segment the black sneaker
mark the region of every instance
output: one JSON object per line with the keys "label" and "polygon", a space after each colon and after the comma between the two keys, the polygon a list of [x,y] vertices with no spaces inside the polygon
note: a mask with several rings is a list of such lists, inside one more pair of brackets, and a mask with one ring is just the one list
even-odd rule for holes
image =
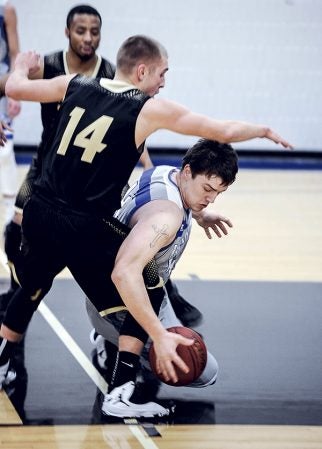
{"label": "black sneaker", "polygon": [[190,327],[196,326],[201,324],[203,320],[203,316],[201,312],[195,307],[183,298],[179,293],[178,289],[174,283],[170,279],[166,282],[165,286],[170,300],[175,313],[179,320],[182,322],[183,326]]}

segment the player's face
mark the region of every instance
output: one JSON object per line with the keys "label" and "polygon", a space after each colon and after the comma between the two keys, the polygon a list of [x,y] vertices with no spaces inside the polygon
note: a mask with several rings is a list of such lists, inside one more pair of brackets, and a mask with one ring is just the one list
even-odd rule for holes
{"label": "player's face", "polygon": [[101,36],[101,24],[99,19],[96,15],[82,14],[75,14],[68,30],[66,28],[66,35],[69,40],[69,47],[81,60],[85,61],[90,59],[95,56],[95,53],[99,45]]}
{"label": "player's face", "polygon": [[203,174],[196,175],[193,179],[191,172],[190,167],[186,166],[182,174],[180,185],[181,194],[186,206],[190,208],[195,212],[199,212],[211,203],[213,203],[219,194],[227,190],[228,185],[223,185],[220,177],[213,175],[209,177]]}
{"label": "player's face", "polygon": [[144,72],[141,81],[140,89],[147,94],[153,97],[155,95],[159,93],[159,90],[165,86],[165,75],[168,70],[168,58],[163,57],[156,63],[151,64],[145,66]]}

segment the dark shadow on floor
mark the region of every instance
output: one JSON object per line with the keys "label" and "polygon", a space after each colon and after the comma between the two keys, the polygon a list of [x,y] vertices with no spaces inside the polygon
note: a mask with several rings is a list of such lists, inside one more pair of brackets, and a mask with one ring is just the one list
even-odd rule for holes
{"label": "dark shadow on floor", "polygon": [[[204,323],[196,329],[204,335],[208,347],[218,360],[220,371],[217,383],[205,389],[177,388],[163,385],[158,397],[163,401],[173,400],[177,408],[172,422],[183,424],[263,424],[322,425],[322,294],[322,283],[246,282],[225,282],[192,280],[176,282],[182,295],[201,309],[205,316]],[[39,313],[34,316],[25,340],[24,368],[21,367],[20,403],[16,400],[17,408],[25,423],[84,424],[93,422],[92,412],[96,397],[96,387]],[[67,329],[90,359],[93,348],[89,340],[90,325],[85,312],[84,296],[73,280],[56,280],[52,290],[46,300],[46,304]],[[5,281],[1,284],[4,291],[6,286]]]}

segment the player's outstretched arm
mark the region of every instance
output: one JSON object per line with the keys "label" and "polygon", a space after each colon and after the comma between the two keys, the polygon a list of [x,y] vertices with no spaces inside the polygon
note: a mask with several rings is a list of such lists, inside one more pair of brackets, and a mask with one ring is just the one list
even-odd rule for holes
{"label": "player's outstretched arm", "polygon": [[10,75],[6,83],[5,90],[6,95],[16,100],[32,101],[39,102],[54,102],[63,100],[69,81],[76,75],[65,75],[50,79],[29,79],[28,77],[39,71],[40,61],[40,56],[31,50],[25,53],[19,53],[16,59],[13,72]]}
{"label": "player's outstretched arm", "polygon": [[204,115],[195,113],[180,104],[164,99],[156,99],[155,98],[146,102],[140,114],[136,131],[136,136],[138,144],[142,143],[149,135],[159,129],[167,129],[185,135],[192,135],[225,143],[229,143],[245,141],[257,138],[265,138],[283,146],[284,148],[293,149],[292,145],[278,134],[267,126],[240,121],[226,120],[217,120]]}

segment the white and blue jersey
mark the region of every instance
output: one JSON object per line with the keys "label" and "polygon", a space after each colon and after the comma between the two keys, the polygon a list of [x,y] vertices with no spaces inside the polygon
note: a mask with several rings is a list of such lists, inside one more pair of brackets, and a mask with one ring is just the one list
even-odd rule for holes
{"label": "white and blue jersey", "polygon": [[182,223],[172,243],[162,249],[156,254],[155,258],[158,268],[160,277],[166,282],[170,276],[173,269],[185,248],[191,232],[192,218],[191,210],[184,208],[179,189],[171,177],[179,170],[175,167],[162,165],[145,171],[137,181],[126,193],[123,199],[121,208],[115,213],[115,217],[128,226],[134,213],[141,207],[147,203],[154,200],[169,200],[175,203],[183,211],[183,218]]}
{"label": "white and blue jersey", "polygon": [[[173,175],[178,171],[175,167],[169,166],[159,166],[144,172],[138,180],[126,193],[123,199],[121,208],[113,215],[121,222],[128,225],[134,213],[141,207],[147,203],[154,200],[169,200],[174,202],[183,211],[183,218],[181,226],[173,242],[159,251],[155,257],[159,272],[160,277],[166,282],[170,275],[173,268],[184,250],[190,235],[192,220],[191,210],[184,208],[179,189],[173,180]],[[91,321],[95,329],[106,339],[115,345],[118,345],[119,332],[127,313],[123,310],[103,317],[97,311],[91,302],[87,299],[87,310]],[[218,371],[218,364],[214,356],[207,350],[207,364],[201,376],[194,382],[187,386],[194,387],[205,387],[216,382]],[[164,299],[161,306],[159,314],[159,318],[164,328],[169,328],[175,326],[182,326],[174,311],[169,298],[164,288]],[[141,360],[145,367],[150,369],[148,358],[149,342],[144,351]]]}

